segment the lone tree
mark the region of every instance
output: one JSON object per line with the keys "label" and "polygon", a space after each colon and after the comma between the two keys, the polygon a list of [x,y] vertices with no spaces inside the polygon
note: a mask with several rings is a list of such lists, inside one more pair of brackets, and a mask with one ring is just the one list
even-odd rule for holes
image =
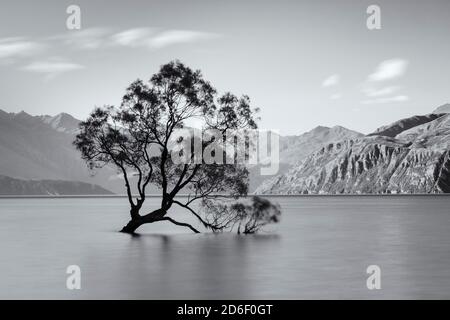
{"label": "lone tree", "polygon": [[[172,148],[182,143],[195,145],[203,134],[212,130],[226,137],[239,131],[258,128],[254,116],[256,109],[251,109],[249,98],[245,96],[239,98],[229,92],[219,97],[216,91],[203,77],[200,71],[194,71],[177,60],[161,66],[159,72],[153,75],[148,83],[138,80],[132,83],[128,88],[119,107],[109,106],[94,109],[86,121],[82,122],[74,143],[91,170],[98,169],[107,165],[115,166],[123,177],[130,209],[130,221],[123,227],[122,232],[132,233],[143,224],[164,221],[189,228],[196,233],[200,232],[191,224],[177,221],[168,215],[172,206],[179,206],[195,217],[204,228],[217,232],[225,230],[235,230],[239,233],[253,233],[268,223],[278,222],[280,214],[279,207],[264,199],[255,196],[250,201],[239,201],[247,196],[248,188],[248,171],[245,165],[240,163],[222,163],[198,160],[195,153],[190,154],[182,150],[174,153]],[[159,209],[142,215],[143,205],[146,199],[146,191],[149,185],[155,185],[161,193],[161,201]],[[222,152],[226,158],[226,145],[235,141],[220,137],[223,149],[212,151],[213,157]],[[201,151],[205,153],[217,137],[200,141]],[[195,120],[202,128],[194,131],[186,124]],[[182,129],[190,133],[190,137],[179,137],[178,132]],[[181,192],[188,195],[182,200],[177,196]],[[180,163],[179,157],[185,160]]]}

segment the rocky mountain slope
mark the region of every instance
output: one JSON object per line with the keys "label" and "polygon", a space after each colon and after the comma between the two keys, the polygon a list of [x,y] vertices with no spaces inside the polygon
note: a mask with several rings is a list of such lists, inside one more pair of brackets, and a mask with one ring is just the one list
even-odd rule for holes
{"label": "rocky mountain slope", "polygon": [[288,172],[295,164],[302,160],[312,152],[317,150],[322,146],[330,143],[347,139],[355,139],[365,135],[340,126],[329,127],[319,126],[311,130],[302,134],[293,136],[279,136],[279,170],[277,174],[272,176],[260,175],[260,165],[249,168],[250,177],[250,184],[249,189],[251,193],[263,183],[274,176]]}
{"label": "rocky mountain slope", "polygon": [[257,189],[255,193],[268,194],[326,194],[349,193],[359,194],[368,193],[450,193],[450,114],[439,113],[433,116],[411,117],[380,128],[373,134],[361,138],[344,140],[336,143],[331,143],[308,156],[288,172],[266,181]]}
{"label": "rocky mountain slope", "polygon": [[348,139],[356,139],[365,135],[348,129],[341,126],[327,127],[323,126],[319,126],[309,131],[297,136],[290,136],[280,137],[280,162],[290,164],[294,164],[300,161],[314,151],[318,150],[323,145]]}
{"label": "rocky mountain slope", "polygon": [[96,185],[80,182],[57,180],[24,180],[16,179],[5,176],[0,176],[0,195],[4,196],[7,195],[93,195],[91,194],[100,195],[106,195],[113,193]]}

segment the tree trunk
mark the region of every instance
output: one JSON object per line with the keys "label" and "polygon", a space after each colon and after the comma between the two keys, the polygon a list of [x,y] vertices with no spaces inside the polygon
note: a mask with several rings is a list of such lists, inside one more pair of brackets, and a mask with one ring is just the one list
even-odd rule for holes
{"label": "tree trunk", "polygon": [[135,233],[136,230],[142,225],[147,223],[151,223],[156,221],[160,221],[164,216],[164,215],[168,212],[162,209],[158,209],[144,216],[138,216],[133,218],[122,228],[121,232],[128,233]]}
{"label": "tree trunk", "polygon": [[140,214],[139,213],[140,207],[134,206],[130,209],[130,215],[132,220],[134,220],[140,218]]}
{"label": "tree trunk", "polygon": [[140,217],[130,220],[127,225],[122,228],[121,232],[133,234],[140,226],[144,224],[151,223],[159,221],[168,221],[176,225],[190,228],[194,233],[201,233],[191,225],[186,223],[179,222],[169,217],[165,217],[167,211],[164,209],[158,209],[144,216],[140,216]]}
{"label": "tree trunk", "polygon": [[131,233],[129,234],[135,233],[136,229],[138,228],[143,224],[138,220],[140,219],[132,219],[122,228],[121,232],[126,233]]}

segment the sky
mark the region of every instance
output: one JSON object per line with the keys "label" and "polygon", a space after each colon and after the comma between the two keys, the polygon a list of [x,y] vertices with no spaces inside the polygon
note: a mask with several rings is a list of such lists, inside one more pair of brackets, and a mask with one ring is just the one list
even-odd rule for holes
{"label": "sky", "polygon": [[[162,64],[176,59],[201,72],[221,93],[228,91],[249,95],[254,106],[261,108],[259,128],[279,130],[283,134],[300,134],[319,125],[328,126],[340,125],[364,133],[372,132],[378,127],[411,115],[431,113],[437,106],[450,102],[450,0],[417,1],[413,0],[317,0],[313,1],[215,0],[152,1],[134,0],[124,1],[78,0],[0,1],[0,109],[10,112],[25,111],[33,115],[67,113],[83,120],[95,106],[118,105],[126,87],[137,78],[148,80]],[[77,4],[81,10],[81,30],[69,30],[66,25],[67,7]],[[374,3],[380,7],[381,29],[369,30],[366,23],[368,17],[367,8]]]}

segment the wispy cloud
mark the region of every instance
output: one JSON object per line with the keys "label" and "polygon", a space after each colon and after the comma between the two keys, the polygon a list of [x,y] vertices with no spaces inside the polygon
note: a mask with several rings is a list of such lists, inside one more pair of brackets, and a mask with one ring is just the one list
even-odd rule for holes
{"label": "wispy cloud", "polygon": [[89,28],[67,32],[64,34],[54,36],[49,38],[51,40],[62,41],[63,44],[79,49],[91,50],[99,48],[108,44],[108,37],[112,31],[108,28],[95,27],[97,28]]}
{"label": "wispy cloud", "polygon": [[371,86],[366,86],[362,88],[362,91],[369,97],[376,97],[388,95],[392,94],[398,91],[401,87],[399,86],[392,86],[380,88],[378,89]]}
{"label": "wispy cloud", "polygon": [[32,41],[22,37],[0,39],[0,66],[7,66],[17,62],[18,58],[22,58],[22,66],[16,67],[24,71],[44,74],[49,79],[63,73],[83,69],[83,65],[78,64],[60,58],[56,59],[52,58],[49,59],[45,54],[49,52],[70,52],[74,50],[111,50],[118,46],[130,48],[139,48],[155,50],[164,48],[172,45],[192,43],[212,39],[220,36],[217,34],[199,31],[185,30],[165,30],[158,28],[135,28],[119,32],[115,32],[113,28],[99,27],[76,30],[62,34],[44,37]]}
{"label": "wispy cloud", "polygon": [[184,30],[165,30],[150,27],[129,29],[124,31],[114,33],[113,29],[104,27],[97,27],[67,32],[62,34],[45,37],[32,41],[22,37],[0,39],[0,59],[10,59],[20,57],[33,57],[46,51],[45,49],[58,49],[62,46],[68,46],[72,49],[82,49],[87,50],[111,48],[111,46],[141,47],[152,49],[159,49],[173,45],[190,43],[212,39],[219,37],[218,34],[200,31]]}
{"label": "wispy cloud", "polygon": [[405,94],[399,94],[398,91],[403,87],[399,85],[384,86],[382,82],[389,80],[395,79],[402,76],[406,71],[408,64],[408,60],[396,58],[398,59],[391,59],[382,61],[377,67],[372,74],[369,75],[367,79],[360,87],[363,94],[365,95],[366,99],[360,102],[363,104],[375,104],[394,103],[409,101],[409,96]]}
{"label": "wispy cloud", "polygon": [[336,94],[332,94],[330,97],[331,100],[337,100],[342,98],[342,94],[340,93],[334,93]]}
{"label": "wispy cloud", "polygon": [[24,38],[18,37],[14,38],[8,38],[0,39],[0,59],[13,59],[31,56],[43,51],[44,47],[43,45],[33,41],[30,41]]}
{"label": "wispy cloud", "polygon": [[401,102],[405,102],[409,100],[409,97],[405,95],[398,95],[396,96],[383,98],[371,99],[362,101],[361,103],[366,104],[381,104],[386,103]]}
{"label": "wispy cloud", "polygon": [[408,65],[408,61],[401,59],[392,59],[386,60],[381,62],[373,73],[369,75],[368,80],[371,81],[383,81],[393,79],[402,76],[406,71]]}
{"label": "wispy cloud", "polygon": [[154,28],[136,28],[127,30],[114,34],[111,38],[115,44],[123,46],[136,47],[143,47],[151,49],[160,49],[171,45],[191,43],[206,40],[217,38],[219,35],[212,33],[198,31],[182,30],[173,30],[159,31]]}
{"label": "wispy cloud", "polygon": [[114,43],[123,46],[136,47],[143,46],[147,46],[147,43],[155,33],[155,29],[149,28],[135,28],[120,32],[115,34],[111,37]]}
{"label": "wispy cloud", "polygon": [[53,60],[41,61],[36,61],[29,64],[21,68],[21,69],[25,71],[30,72],[45,74],[48,80],[66,72],[78,70],[86,68],[79,64],[74,63],[66,61],[59,59],[51,59]]}
{"label": "wispy cloud", "polygon": [[182,30],[172,30],[168,31],[165,31],[156,35],[150,42],[150,46],[157,48],[161,48],[175,44],[190,43],[199,41],[212,39],[218,37],[218,35],[210,33],[194,31]]}
{"label": "wispy cloud", "polygon": [[333,74],[325,79],[322,83],[322,87],[329,87],[334,86],[338,84],[340,80],[340,76],[337,74]]}

